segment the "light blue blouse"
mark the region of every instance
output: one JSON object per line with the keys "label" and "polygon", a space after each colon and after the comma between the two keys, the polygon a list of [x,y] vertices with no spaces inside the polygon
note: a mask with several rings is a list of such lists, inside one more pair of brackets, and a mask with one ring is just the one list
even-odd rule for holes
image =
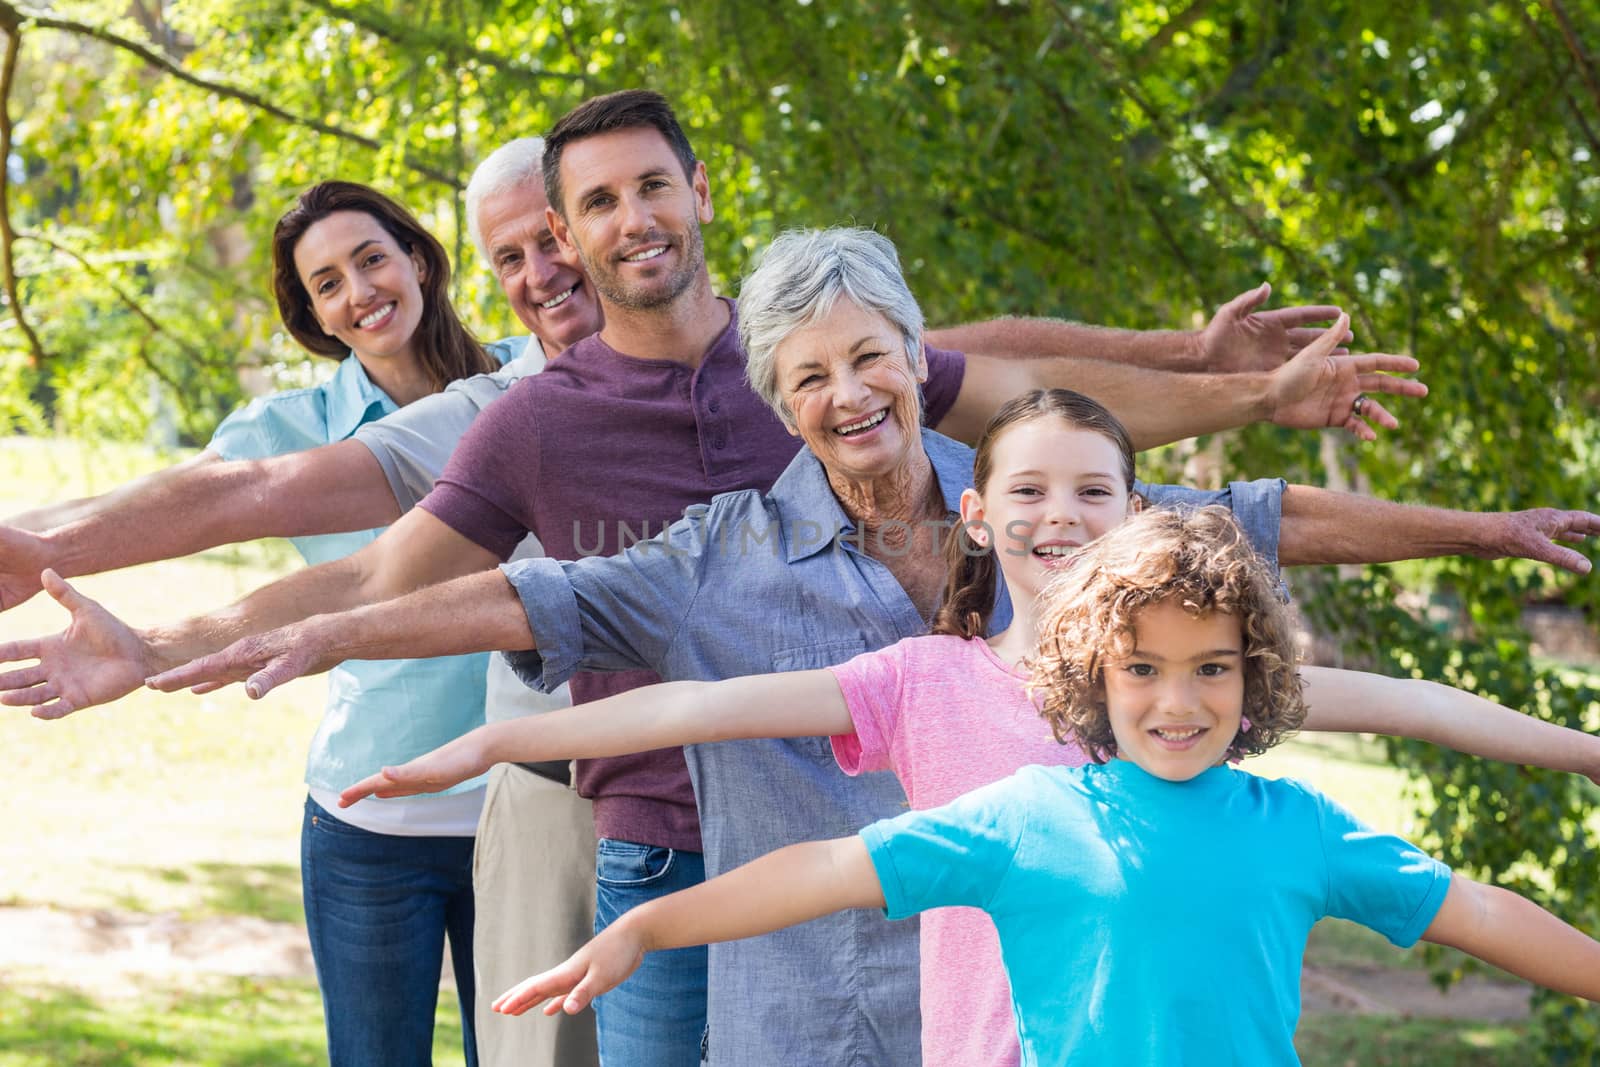
{"label": "light blue blouse", "polygon": [[[348,661],[330,671],[326,710],[307,755],[306,782],[314,788],[338,790],[384,767],[412,759],[484,723],[486,654],[414,660]],[[207,448],[227,460],[258,459],[346,440],[361,426],[397,411],[399,406],[370,379],[354,355],[347,357],[330,380],[318,386],[282,392],[254,400],[222,421]],[[347,556],[375,540],[382,529],[292,538],[294,546],[311,566]],[[500,364],[520,354],[521,343],[499,342],[486,348]],[[455,794],[484,785],[482,776],[447,791]]]}

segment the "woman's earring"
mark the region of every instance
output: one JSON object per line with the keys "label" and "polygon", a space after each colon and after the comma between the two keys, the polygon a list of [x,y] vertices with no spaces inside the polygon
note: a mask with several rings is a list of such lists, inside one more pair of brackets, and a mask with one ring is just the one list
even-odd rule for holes
{"label": "woman's earring", "polygon": [[1240,732],[1248,733],[1252,728],[1252,722],[1247,716],[1241,716],[1240,725]]}

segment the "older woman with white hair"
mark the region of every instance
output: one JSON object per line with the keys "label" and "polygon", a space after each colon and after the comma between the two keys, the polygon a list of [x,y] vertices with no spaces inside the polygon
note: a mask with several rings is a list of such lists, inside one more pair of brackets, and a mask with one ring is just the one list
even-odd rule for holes
{"label": "older woman with white hair", "polygon": [[[249,639],[165,678],[161,684],[251,677],[251,694],[348,656],[384,657],[392,648],[518,648],[512,663],[530,684],[550,690],[576,670],[654,669],[663,679],[716,679],[771,671],[825,667],[926,631],[945,577],[940,536],[952,527],[972,473],[972,452],[920,425],[923,321],[889,240],[865,230],[835,229],[784,234],[768,250],[740,296],[740,329],[753,385],[806,446],[768,493],[725,493],[655,538],[618,555],[572,561],[530,560],[341,615],[321,616]],[[878,915],[855,911],[758,939],[711,947],[708,1008],[710,1062],[821,1062],[916,1063],[920,1054],[917,933],[914,924],[890,924]],[[891,774],[848,777],[838,770],[825,738],[726,741],[685,749],[698,803],[708,877],[786,843],[845,833],[906,807],[905,794]],[[1282,482],[1268,479],[1209,494],[1152,488],[1156,500],[1173,495],[1229,504],[1265,550],[1276,547]],[[738,1019],[738,1045],[718,1041]],[[1335,328],[1320,343],[1331,349],[1343,329]]]}

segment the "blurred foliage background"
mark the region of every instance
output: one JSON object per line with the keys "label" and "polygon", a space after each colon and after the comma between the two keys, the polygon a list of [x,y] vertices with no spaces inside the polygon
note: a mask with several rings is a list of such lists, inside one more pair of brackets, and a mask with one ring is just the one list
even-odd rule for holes
{"label": "blurred foliage background", "polygon": [[[0,421],[14,431],[202,441],[245,389],[302,382],[310,362],[276,325],[265,262],[271,224],[302,187],[331,176],[371,182],[407,202],[455,253],[457,301],[482,337],[518,332],[464,232],[460,191],[475,162],[506,138],[539,132],[586,95],[641,84],[673,99],[710,171],[717,218],[705,235],[713,275],[732,292],[752,252],[785,225],[874,225],[894,238],[932,322],[947,323],[1006,313],[1055,315],[1129,327],[1194,326],[1218,303],[1267,278],[1278,302],[1339,302],[1352,311],[1358,348],[1416,354],[1433,395],[1398,409],[1405,425],[1373,447],[1260,427],[1199,446],[1219,470],[1372,491],[1405,502],[1487,510],[1595,504],[1599,454],[1600,12],[1593,0],[1397,4],[1383,0],[1174,0],[1170,4],[985,0],[710,0],[500,4],[478,0],[72,0],[35,6],[0,0],[5,45],[0,132]],[[1532,656],[1520,621],[1529,604],[1557,604],[1595,618],[1600,582],[1540,567],[1454,560],[1299,578],[1301,603],[1353,663],[1443,679],[1568,725],[1600,730],[1591,676]],[[1459,868],[1528,892],[1587,930],[1600,933],[1600,859],[1593,850],[1595,789],[1583,781],[1396,744],[1393,759],[1416,773],[1426,844]],[[1551,995],[1539,1008],[1546,1061],[1580,1063],[1600,1055],[1600,1012]],[[1152,463],[1175,475],[1194,451],[1170,450]]]}

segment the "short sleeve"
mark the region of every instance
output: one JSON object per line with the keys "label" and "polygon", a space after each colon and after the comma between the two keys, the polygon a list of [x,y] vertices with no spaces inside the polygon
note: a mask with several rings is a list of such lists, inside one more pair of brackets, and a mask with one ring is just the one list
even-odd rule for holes
{"label": "short sleeve", "polygon": [[402,511],[410,509],[430,493],[458,444],[484,409],[499,399],[513,383],[542,366],[542,358],[536,350],[489,375],[478,375],[452,383],[443,392],[425,397],[376,422],[358,428],[354,436],[374,454]]}
{"label": "short sleeve", "polygon": [[948,906],[987,907],[996,895],[1012,865],[1027,822],[1027,769],[1014,776],[973,791],[947,805],[924,811],[913,811],[870,825],[861,831],[884,895],[886,913],[890,919],[905,918],[932,908]]}
{"label": "short sleeve", "polygon": [[934,348],[924,345],[924,356],[927,362],[928,372],[927,378],[922,387],[924,404],[924,425],[935,428],[944,420],[955,404],[964,378],[966,363],[964,354],[957,351]]}
{"label": "short sleeve", "polygon": [[658,536],[633,545],[620,554],[561,562],[542,557],[505,564],[502,571],[522,601],[536,645],[534,651],[505,653],[507,661],[525,684],[550,693],[577,671],[616,671],[648,669],[663,675],[662,664],[699,590],[699,570],[708,544],[700,523],[704,509],[697,509]]}
{"label": "short sleeve", "polygon": [[1324,853],[1328,864],[1328,891],[1327,914],[1373,928],[1401,948],[1413,945],[1432,922],[1443,902],[1451,880],[1450,868],[1401,838],[1373,831],[1336,803],[1318,794]]}
{"label": "short sleeve", "polygon": [[1196,508],[1211,505],[1221,505],[1230,509],[1258,553],[1276,569],[1278,562],[1283,495],[1286,484],[1283,479],[1269,478],[1250,481],[1231,481],[1227,488],[1219,491],[1202,490],[1180,486],[1137,483],[1135,488],[1150,504],[1160,507],[1185,507]]}
{"label": "short sleeve", "polygon": [[897,730],[905,665],[902,644],[897,644],[858,656],[846,662],[828,668],[838,681],[855,728],[853,733],[834,735],[830,740],[835,760],[845,773],[852,776],[890,768],[890,743]]}
{"label": "short sleeve", "polygon": [[284,450],[273,440],[271,408],[267,398],[260,398],[229,414],[218,427],[206,448],[227,461],[255,459],[277,455]]}

